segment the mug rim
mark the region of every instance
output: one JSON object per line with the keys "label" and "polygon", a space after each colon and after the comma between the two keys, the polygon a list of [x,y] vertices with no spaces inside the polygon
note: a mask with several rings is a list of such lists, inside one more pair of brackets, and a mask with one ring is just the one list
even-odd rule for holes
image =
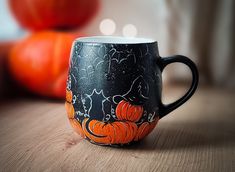
{"label": "mug rim", "polygon": [[157,41],[151,38],[132,37],[127,37],[115,36],[90,36],[86,37],[80,37],[74,40],[74,42],[89,44],[121,44],[119,45],[126,44],[130,45],[137,44],[157,44]]}

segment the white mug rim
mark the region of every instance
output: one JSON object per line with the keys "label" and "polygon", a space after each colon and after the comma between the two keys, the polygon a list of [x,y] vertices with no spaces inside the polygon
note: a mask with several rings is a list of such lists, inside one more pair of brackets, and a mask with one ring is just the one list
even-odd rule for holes
{"label": "white mug rim", "polygon": [[83,43],[100,44],[150,44],[157,43],[157,41],[153,39],[149,38],[132,37],[128,37],[112,36],[90,36],[88,37],[80,37],[76,39],[75,38],[75,42]]}

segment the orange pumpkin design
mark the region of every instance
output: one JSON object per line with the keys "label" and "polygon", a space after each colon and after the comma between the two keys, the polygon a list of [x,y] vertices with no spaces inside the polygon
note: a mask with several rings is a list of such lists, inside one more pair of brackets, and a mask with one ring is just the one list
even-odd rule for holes
{"label": "orange pumpkin design", "polygon": [[145,122],[141,124],[138,128],[138,129],[137,133],[134,139],[134,141],[137,141],[142,139],[146,136],[154,129],[158,122],[159,118],[156,118],[153,122],[149,123],[151,122]]}
{"label": "orange pumpkin design", "polygon": [[66,90],[66,100],[65,105],[70,123],[76,132],[83,137],[87,137],[91,141],[101,144],[124,144],[129,143],[133,141],[137,141],[142,139],[150,133],[154,128],[160,118],[156,118],[153,122],[144,122],[138,127],[135,122],[139,121],[142,116],[143,112],[143,106],[139,105],[133,105],[123,99],[117,106],[116,109],[116,115],[119,121],[111,122],[104,122],[93,119],[86,118],[82,121],[82,125],[75,117],[75,112],[74,108],[72,104],[72,99],[73,95],[71,90]]}
{"label": "orange pumpkin design", "polygon": [[81,137],[85,137],[84,134],[83,130],[80,123],[75,119],[69,119],[70,123],[73,128]]}
{"label": "orange pumpkin design", "polygon": [[77,119],[75,119],[75,112],[74,108],[72,104],[72,99],[73,95],[71,90],[66,89],[66,99],[65,106],[69,120],[70,123],[73,128],[80,136],[85,137],[84,134],[83,130],[81,126],[81,125]]}
{"label": "orange pumpkin design", "polygon": [[119,121],[110,123],[107,123],[96,120],[91,120],[91,121],[87,118],[83,120],[82,125],[82,126],[84,133],[88,138],[96,143],[107,144],[123,144],[131,142],[134,139],[137,132],[137,125],[133,122],[123,122]]}
{"label": "orange pumpkin design", "polygon": [[128,102],[124,100],[120,101],[116,108],[116,115],[119,120],[126,120],[130,121],[135,122],[139,121],[142,116],[143,112],[143,106],[139,105],[133,105]]}
{"label": "orange pumpkin design", "polygon": [[66,101],[70,103],[72,102],[72,96],[73,98],[72,91],[67,89],[66,89]]}
{"label": "orange pumpkin design", "polygon": [[73,119],[75,115],[75,111],[73,105],[71,103],[65,102],[65,106],[67,113],[69,119]]}
{"label": "orange pumpkin design", "polygon": [[75,111],[73,106],[72,103],[72,95],[73,97],[72,92],[73,91],[66,89],[66,99],[65,106],[67,113],[69,119],[73,119],[75,115]]}

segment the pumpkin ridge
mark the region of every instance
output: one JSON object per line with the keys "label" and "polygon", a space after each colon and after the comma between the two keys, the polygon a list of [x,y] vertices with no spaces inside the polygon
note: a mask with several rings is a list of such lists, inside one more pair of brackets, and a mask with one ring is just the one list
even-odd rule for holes
{"label": "pumpkin ridge", "polygon": [[121,114],[121,119],[125,119],[125,117],[124,117],[126,114],[126,110],[123,108],[126,108],[127,104],[128,106],[127,102],[124,102],[124,103],[121,109],[121,113],[120,116]]}
{"label": "pumpkin ridge", "polygon": [[91,121],[91,120],[87,118],[88,119],[83,121],[86,121],[84,123],[84,127],[88,133],[96,137],[101,138],[106,137],[108,136],[98,135],[95,134],[91,132],[93,131],[90,131],[89,124]]}
{"label": "pumpkin ridge", "polygon": [[131,112],[129,115],[129,111],[133,110],[132,109],[131,106],[133,105],[129,104],[128,105],[128,101],[127,103],[126,101],[127,107],[125,114],[125,119],[131,121],[132,121],[131,118]]}
{"label": "pumpkin ridge", "polygon": [[[97,125],[98,126],[97,128],[99,129],[100,124],[99,121],[96,121],[96,120],[91,120],[91,122],[89,123],[89,128],[90,128],[90,130],[92,133],[97,132],[95,130]],[[91,122],[95,122],[91,124]],[[92,126],[91,125],[92,125]],[[91,127],[90,126],[91,126]],[[98,131],[99,132],[99,131]]]}
{"label": "pumpkin ridge", "polygon": [[126,124],[130,127],[127,127],[131,129],[128,131],[131,131],[127,133],[129,133],[129,136],[128,139],[129,137],[128,142],[133,140],[135,135],[134,134],[134,127],[132,126],[131,125],[132,122],[127,122]]}
{"label": "pumpkin ridge", "polygon": [[71,90],[66,89],[66,100],[67,102],[72,103],[72,99],[73,95]]}
{"label": "pumpkin ridge", "polygon": [[125,102],[123,101],[125,100],[123,100],[119,102],[116,108],[116,115],[119,120],[121,120],[121,108],[119,107],[122,107]]}
{"label": "pumpkin ridge", "polygon": [[132,140],[135,138],[138,128],[136,124],[136,123],[133,122],[132,124],[133,132],[133,136]]}
{"label": "pumpkin ridge", "polygon": [[123,127],[125,130],[125,137],[122,139],[129,140],[129,133],[127,131],[127,127],[126,122],[120,122],[120,123]]}
{"label": "pumpkin ridge", "polygon": [[116,126],[115,122],[109,124],[114,128],[114,134],[115,138],[114,141],[115,139],[114,143],[118,143],[119,139],[118,141],[118,137],[117,132],[118,134],[116,127],[117,129],[117,124]]}
{"label": "pumpkin ridge", "polygon": [[112,144],[117,143],[117,133],[116,129],[111,122],[110,125],[111,126],[113,130],[113,134],[111,143],[114,143]]}
{"label": "pumpkin ridge", "polygon": [[137,140],[141,139],[143,134],[145,134],[146,129],[145,131],[146,127],[148,127],[149,123],[147,122],[146,122],[142,124],[141,125],[138,129],[137,134],[136,136],[138,137],[134,138]]}
{"label": "pumpkin ridge", "polygon": [[[123,142],[125,139],[127,135],[126,130],[126,126],[123,125],[122,122],[118,122],[120,121],[116,122],[115,123],[115,124],[119,129],[121,132],[120,131],[121,135],[119,137],[119,143],[123,143]],[[124,127],[121,127],[122,126]]]}
{"label": "pumpkin ridge", "polygon": [[131,114],[128,116],[130,116],[130,120],[133,122],[136,122],[136,115],[135,111],[137,110],[136,107],[137,106],[132,106]]}
{"label": "pumpkin ridge", "polygon": [[71,103],[65,102],[65,108],[67,112],[67,115],[69,119],[73,119],[75,115],[75,111],[73,105]]}

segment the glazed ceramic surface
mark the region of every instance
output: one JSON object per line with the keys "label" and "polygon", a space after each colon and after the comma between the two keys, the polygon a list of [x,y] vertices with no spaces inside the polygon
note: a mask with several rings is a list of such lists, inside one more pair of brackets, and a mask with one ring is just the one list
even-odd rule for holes
{"label": "glazed ceramic surface", "polygon": [[[159,57],[157,42],[146,39],[127,39],[115,37],[88,37],[75,40],[72,48],[66,94],[66,102],[65,104],[69,120],[73,128],[83,137],[94,143],[104,145],[119,145],[128,144],[142,139],[152,131],[158,122],[158,120],[182,104],[190,98],[196,89],[198,82],[198,73],[196,67],[192,61],[185,57],[179,55],[166,58]],[[191,87],[185,95],[174,103],[167,105],[162,104],[161,100],[162,80],[161,73],[166,65],[174,62],[181,62],[189,66],[192,72],[193,80]]]}

